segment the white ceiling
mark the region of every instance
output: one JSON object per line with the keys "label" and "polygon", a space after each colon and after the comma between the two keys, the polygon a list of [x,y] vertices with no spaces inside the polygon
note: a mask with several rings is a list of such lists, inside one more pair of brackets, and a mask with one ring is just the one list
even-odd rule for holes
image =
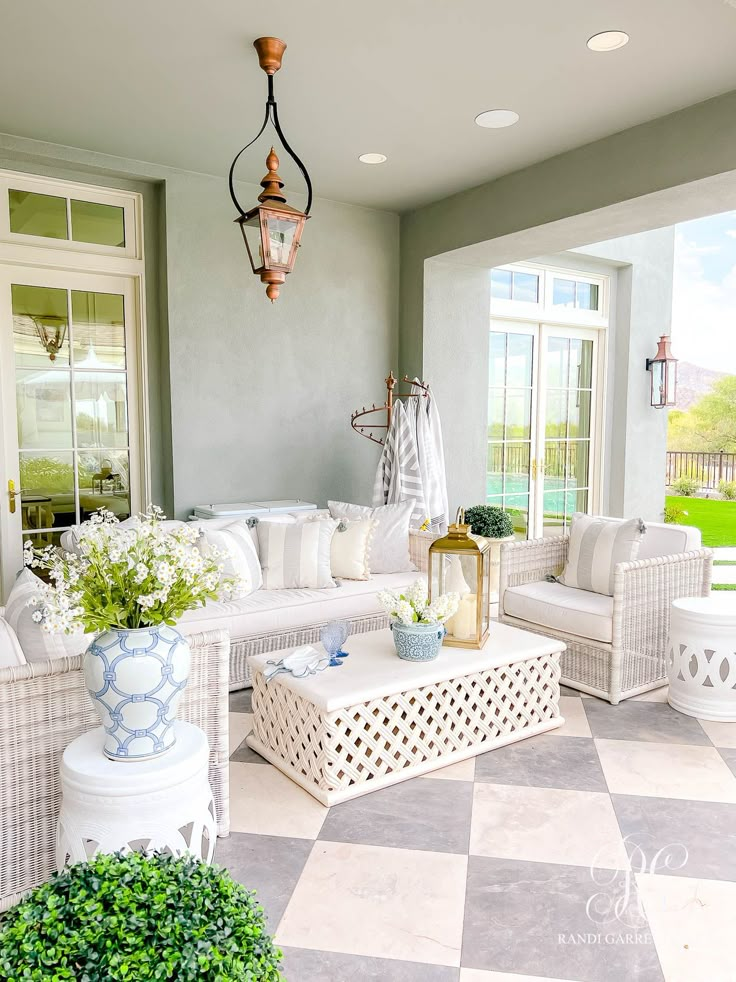
{"label": "white ceiling", "polygon": [[[267,85],[250,42],[261,34],[273,34],[288,42],[283,69],[275,78],[281,121],[288,139],[307,165],[319,196],[401,211],[477,184],[625,128],[736,88],[736,0],[433,0],[278,0],[274,3],[245,0],[0,0],[0,131],[211,174],[224,175],[235,152],[256,133],[261,121]],[[586,48],[587,37],[608,28],[629,32],[632,42],[620,51],[596,55]],[[476,113],[493,108],[514,108],[522,120],[510,129],[481,129],[473,123]],[[245,160],[239,176],[258,181],[263,174],[266,148]],[[389,161],[377,167],[360,164],[356,157],[367,150],[386,153]],[[296,188],[294,173],[284,166],[284,177]]]}

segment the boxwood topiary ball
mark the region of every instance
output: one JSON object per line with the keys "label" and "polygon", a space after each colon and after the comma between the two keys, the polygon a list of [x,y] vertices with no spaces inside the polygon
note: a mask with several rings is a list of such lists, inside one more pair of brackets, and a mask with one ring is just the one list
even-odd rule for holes
{"label": "boxwood topiary ball", "polygon": [[485,505],[478,505],[465,509],[465,523],[471,526],[471,532],[481,536],[493,538],[504,538],[513,534],[514,530],[512,518],[505,510],[497,506]]}
{"label": "boxwood topiary ball", "polygon": [[180,982],[275,982],[282,979],[279,970],[281,954],[266,931],[264,914],[253,893],[235,882],[226,871],[189,857],[130,855],[101,854],[86,863],[77,864],[57,874],[0,917],[0,979],[64,982],[148,982],[152,980],[176,980]]}

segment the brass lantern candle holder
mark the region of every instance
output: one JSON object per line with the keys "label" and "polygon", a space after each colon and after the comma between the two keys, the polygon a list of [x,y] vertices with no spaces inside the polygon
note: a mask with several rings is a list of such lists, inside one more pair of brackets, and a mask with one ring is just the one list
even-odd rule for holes
{"label": "brass lantern candle holder", "polygon": [[457,593],[460,598],[458,610],[445,624],[447,632],[443,644],[456,647],[481,649],[488,638],[490,620],[491,540],[472,534],[470,525],[464,524],[464,511],[459,509],[455,524],[450,525],[447,535],[432,542],[429,548],[428,583],[429,600],[451,591]]}

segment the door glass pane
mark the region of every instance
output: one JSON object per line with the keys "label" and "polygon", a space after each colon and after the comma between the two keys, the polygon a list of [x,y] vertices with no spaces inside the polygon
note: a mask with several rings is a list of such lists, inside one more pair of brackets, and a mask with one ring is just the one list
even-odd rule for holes
{"label": "door glass pane", "polygon": [[492,269],[491,274],[491,297],[498,299],[505,299],[510,300],[512,293],[512,274],[510,270],[498,269]]}
{"label": "door glass pane", "polygon": [[499,439],[503,438],[504,432],[504,417],[505,393],[503,389],[494,389],[489,392],[489,415],[488,436],[492,438]]}
{"label": "door glass pane", "polygon": [[516,440],[523,439],[527,440],[531,438],[531,389],[506,389],[506,401],[505,438]]}
{"label": "door glass pane", "polygon": [[124,373],[112,372],[92,372],[86,371],[76,371],[74,380],[77,438],[78,447],[127,447],[128,435],[126,377]]}
{"label": "door glass pane", "polygon": [[506,444],[505,453],[504,476],[504,490],[506,495],[529,492],[531,444],[526,442],[511,442]]}
{"label": "door glass pane", "polygon": [[567,390],[548,390],[546,398],[545,415],[545,436],[549,439],[560,439],[566,437],[567,423],[567,409],[568,395]]}
{"label": "door glass pane", "polygon": [[566,463],[565,467],[567,487],[578,488],[585,488],[589,486],[589,468],[590,446],[589,441],[585,440],[569,441],[566,450]]}
{"label": "door glass pane", "polygon": [[597,284],[580,281],[576,285],[576,308],[588,310],[597,310],[599,305],[598,302],[599,288]]}
{"label": "door glass pane", "polygon": [[9,193],[10,232],[58,239],[68,239],[67,226],[66,198],[11,189]]}
{"label": "door glass pane", "polygon": [[127,451],[104,451],[83,451],[79,453],[79,491],[81,520],[84,520],[101,507],[113,512],[121,521],[130,516],[129,456]]}
{"label": "door glass pane", "polygon": [[76,369],[94,369],[100,367],[115,367],[124,368],[126,363],[125,351],[124,300],[122,295],[72,291],[72,313],[74,344],[73,356]]}
{"label": "door glass pane", "polygon": [[70,374],[68,370],[49,369],[31,370],[22,369],[16,371],[16,393],[19,448],[24,449],[49,449],[72,448],[71,402],[70,393]]}
{"label": "door glass pane", "polygon": [[490,332],[490,339],[489,382],[490,386],[503,386],[505,383],[505,370],[506,344],[507,334],[498,332]]}
{"label": "door glass pane", "polygon": [[539,277],[533,274],[517,272],[514,271],[512,281],[512,299],[518,301],[538,303],[538,291]]}
{"label": "door glass pane", "polygon": [[567,386],[569,378],[569,342],[567,338],[549,337],[547,344],[547,354],[546,383],[548,387],[558,388]]}
{"label": "door glass pane", "polygon": [[506,496],[504,506],[511,516],[514,527],[514,533],[517,539],[525,539],[528,537],[529,525],[529,495],[517,495],[515,496]]}
{"label": "door glass pane", "polygon": [[110,246],[125,247],[124,211],[122,207],[94,202],[71,199],[71,210],[72,240]]}
{"label": "door glass pane", "polygon": [[22,526],[24,530],[63,528],[73,524],[75,519],[74,470],[72,453],[30,452],[21,451],[19,455],[20,483],[23,490],[21,498],[22,516]]}
{"label": "door glass pane", "polygon": [[270,260],[271,264],[275,264],[283,266],[288,266],[297,223],[295,220],[278,217],[271,215],[267,221],[268,227]]}
{"label": "door glass pane", "polygon": [[573,280],[555,278],[553,286],[553,305],[574,308],[575,304],[575,281]]}
{"label": "door glass pane", "polygon": [[504,445],[501,443],[488,443],[486,492],[487,499],[502,494],[503,490],[503,473]]}
{"label": "door glass pane", "polygon": [[11,288],[15,363],[17,368],[45,367],[69,365],[69,352],[67,290],[12,284]]}
{"label": "door glass pane", "polygon": [[531,335],[515,334],[508,334],[508,349],[507,382],[508,386],[531,386],[532,382],[533,339]]}
{"label": "door glass pane", "polygon": [[568,431],[570,439],[588,438],[590,434],[591,390],[571,390],[569,394],[568,411],[569,427]]}

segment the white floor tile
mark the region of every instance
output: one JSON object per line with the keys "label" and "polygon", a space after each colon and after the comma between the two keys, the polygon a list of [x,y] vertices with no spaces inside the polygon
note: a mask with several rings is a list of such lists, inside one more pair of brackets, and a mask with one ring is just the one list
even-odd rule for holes
{"label": "white floor tile", "polygon": [[229,713],[229,753],[232,754],[240,745],[248,734],[252,729],[252,725],[253,715],[248,713]]}
{"label": "white floor tile", "polygon": [[560,711],[565,720],[563,726],[549,731],[550,735],[569,737],[591,737],[591,731],[587,719],[583,703],[579,697],[560,696]]}
{"label": "white floor tile", "polygon": [[230,805],[231,831],[303,838],[316,838],[329,810],[275,768],[261,764],[230,762]]}
{"label": "white floor tile", "polygon": [[706,734],[716,747],[727,748],[736,748],[736,722],[726,722],[699,720],[699,722]]}
{"label": "white floor tile", "polygon": [[648,691],[636,696],[632,697],[632,700],[637,701],[660,703],[667,703],[668,699],[668,684]]}
{"label": "white floor tile", "polygon": [[736,935],[733,928],[736,923],[736,884],[729,882],[647,874],[641,874],[636,876],[639,893],[646,913],[665,979],[669,982],[733,982],[736,977]]}
{"label": "white floor tile", "polygon": [[604,793],[504,785],[477,784],[474,789],[474,799],[470,847],[471,854],[516,860],[555,863],[612,869],[629,869],[629,863],[609,794]]}
{"label": "white floor tile", "polygon": [[736,777],[730,770],[716,749],[710,747],[598,739],[595,742],[609,789],[612,793],[732,803],[736,803]]}
{"label": "white floor tile", "polygon": [[440,853],[318,841],[312,851],[276,933],[277,943],[281,945],[459,967],[462,939],[467,857]]}
{"label": "white floor tile", "polygon": [[425,774],[424,777],[436,779],[440,779],[466,781],[473,782],[475,773],[475,756],[468,759],[439,769]]}
{"label": "white floor tile", "polygon": [[460,977],[459,982],[570,982],[568,980],[546,977],[512,974],[501,972],[492,972],[474,969],[462,968],[460,972]]}

